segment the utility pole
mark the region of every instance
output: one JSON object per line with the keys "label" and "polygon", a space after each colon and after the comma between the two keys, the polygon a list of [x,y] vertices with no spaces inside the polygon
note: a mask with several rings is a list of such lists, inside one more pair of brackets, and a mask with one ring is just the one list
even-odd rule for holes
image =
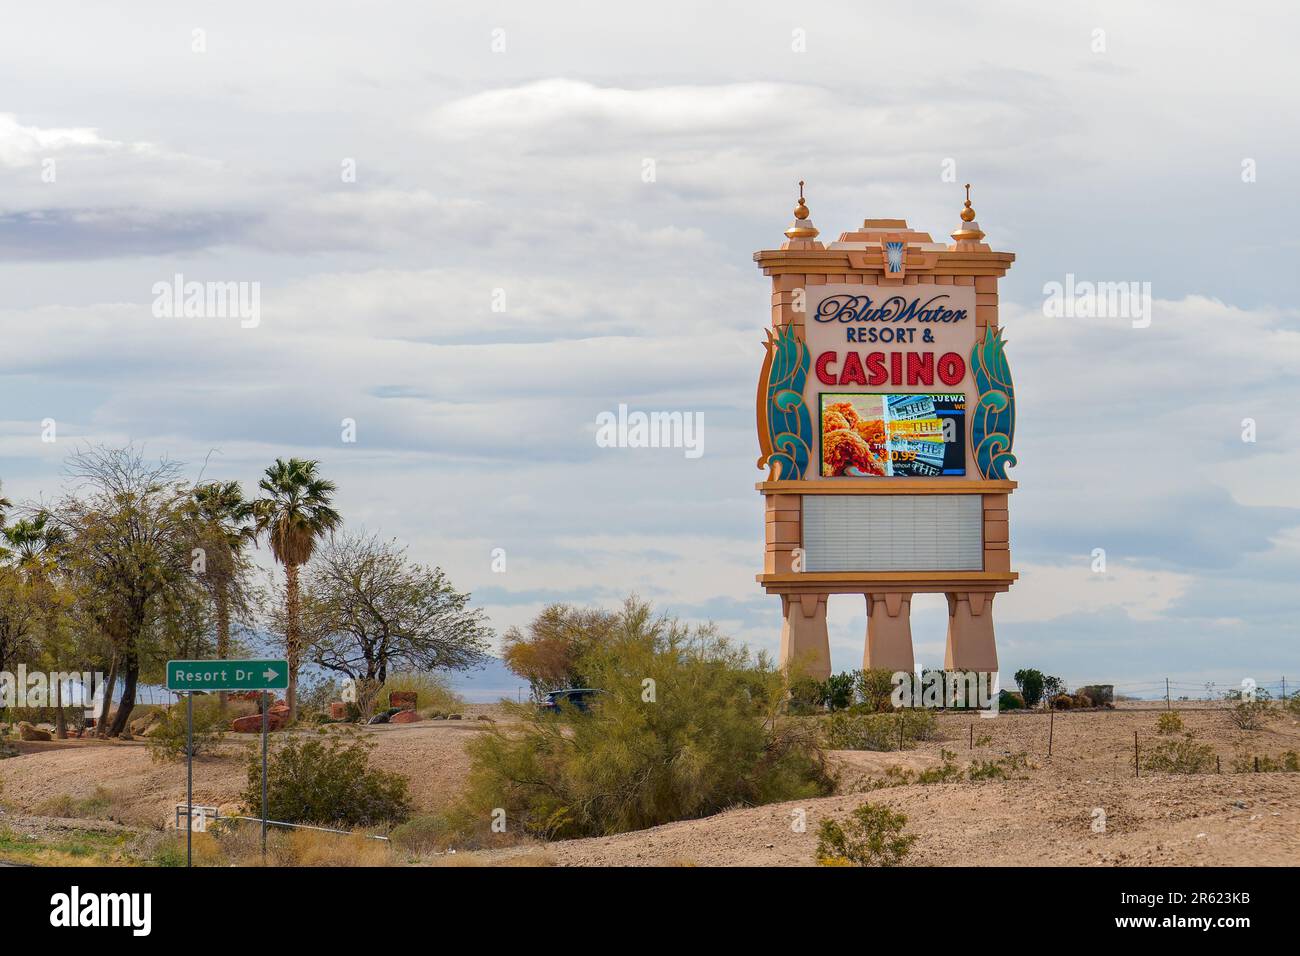
{"label": "utility pole", "polygon": [[1170,691],[1170,681],[1168,677],[1166,679],[1166,694],[1167,710],[1171,710]]}

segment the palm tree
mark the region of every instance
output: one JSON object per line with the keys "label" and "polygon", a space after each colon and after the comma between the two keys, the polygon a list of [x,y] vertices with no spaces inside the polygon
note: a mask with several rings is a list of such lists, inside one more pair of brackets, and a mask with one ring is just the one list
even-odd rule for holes
{"label": "palm tree", "polygon": [[[216,619],[216,652],[219,659],[228,658],[230,647],[232,591],[241,567],[241,554],[245,545],[255,537],[255,530],[249,523],[253,516],[253,503],[244,498],[241,486],[237,481],[213,482],[197,485],[193,490],[192,516],[196,523],[195,535],[205,552],[203,572],[204,582],[212,598]],[[228,697],[224,692],[219,695],[223,709]]]}
{"label": "palm tree", "polygon": [[297,682],[301,648],[299,568],[311,559],[318,540],[341,524],[342,517],[330,504],[337,486],[317,475],[318,462],[292,458],[287,462],[278,458],[259,482],[259,487],[266,495],[254,503],[257,534],[267,533],[271,551],[276,561],[284,566],[286,575],[286,619],[285,636],[289,675],[286,697],[290,723],[297,718]]}
{"label": "palm tree", "polygon": [[[23,575],[32,595],[42,609],[45,629],[46,652],[57,665],[60,652],[56,635],[60,603],[59,589],[54,581],[67,540],[63,528],[51,523],[52,517],[49,512],[42,510],[9,526],[0,526],[0,538],[5,543],[0,548],[0,553],[10,558]],[[63,682],[55,679],[53,687],[55,695],[56,732],[58,739],[65,739],[67,735],[62,695]],[[0,506],[10,504],[0,498]]]}
{"label": "palm tree", "polygon": [[16,565],[22,570],[29,582],[38,584],[47,580],[53,568],[58,551],[66,541],[63,530],[56,525],[50,524],[51,516],[48,512],[38,511],[33,517],[22,519],[11,525],[0,527],[0,536],[7,546],[0,549],[14,557]]}

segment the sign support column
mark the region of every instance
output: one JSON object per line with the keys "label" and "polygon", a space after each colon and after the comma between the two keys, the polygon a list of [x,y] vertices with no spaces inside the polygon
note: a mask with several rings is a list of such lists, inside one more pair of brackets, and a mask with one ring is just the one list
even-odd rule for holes
{"label": "sign support column", "polygon": [[193,692],[186,694],[187,702],[187,828],[187,868],[192,865],[193,777]]}
{"label": "sign support column", "polygon": [[261,841],[263,861],[267,854],[268,795],[269,690],[285,690],[288,685],[288,663],[284,660],[219,660],[168,661],[166,667],[167,689],[173,692],[186,694],[187,705],[187,867],[192,865],[193,799],[193,696],[194,692],[260,691],[262,706],[262,818]]}
{"label": "sign support column", "polygon": [[262,693],[262,808],[261,835],[261,846],[263,861],[265,863],[267,852],[268,804],[267,791],[268,742],[269,730],[269,694],[265,689]]}

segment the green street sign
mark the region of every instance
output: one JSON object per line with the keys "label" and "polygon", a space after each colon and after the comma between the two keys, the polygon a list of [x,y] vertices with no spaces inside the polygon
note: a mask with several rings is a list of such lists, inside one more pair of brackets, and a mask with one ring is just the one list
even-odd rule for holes
{"label": "green street sign", "polygon": [[168,690],[175,692],[198,691],[282,690],[288,687],[288,663],[283,660],[212,660],[180,661],[172,660],[166,664],[166,681]]}

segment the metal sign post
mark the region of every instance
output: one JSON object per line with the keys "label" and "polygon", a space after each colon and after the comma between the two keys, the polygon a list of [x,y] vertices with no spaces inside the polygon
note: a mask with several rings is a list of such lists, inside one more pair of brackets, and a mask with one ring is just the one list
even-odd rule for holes
{"label": "metal sign post", "polygon": [[187,701],[187,859],[186,865],[188,869],[192,864],[193,803],[193,692],[186,695]]}
{"label": "metal sign post", "polygon": [[268,790],[267,783],[269,720],[269,693],[263,690],[262,697],[262,819],[261,830],[261,846],[263,862],[265,865],[267,850]]}
{"label": "metal sign post", "polygon": [[166,668],[168,690],[187,695],[187,867],[192,865],[193,801],[193,693],[201,692],[261,690],[262,716],[262,827],[261,840],[263,861],[267,854],[268,786],[269,691],[288,689],[288,663],[284,660],[259,660],[168,661]]}

